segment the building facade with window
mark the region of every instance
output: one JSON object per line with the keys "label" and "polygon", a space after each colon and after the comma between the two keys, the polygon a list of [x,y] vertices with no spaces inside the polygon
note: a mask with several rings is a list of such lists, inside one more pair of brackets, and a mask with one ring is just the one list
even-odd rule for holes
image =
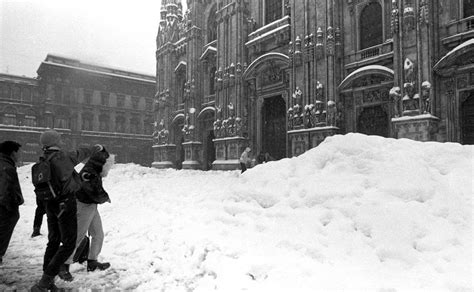
{"label": "building facade with window", "polygon": [[116,154],[116,162],[127,163],[131,162],[149,166],[152,162],[153,100],[156,85],[154,76],[142,74],[84,63],[78,60],[52,55],[48,55],[38,68],[36,78],[21,77],[0,73],[0,140],[13,139],[22,143],[22,159],[24,163],[36,161],[42,152],[39,143],[39,136],[47,128],[54,128],[61,133],[66,148],[73,148],[98,144],[106,145],[109,152]]}
{"label": "building facade with window", "polygon": [[233,169],[238,167],[239,155],[247,145],[256,153],[263,151],[276,158],[296,156],[318,145],[328,136],[340,133],[355,132],[386,137],[407,138],[423,141],[445,141],[474,144],[474,0],[350,0],[336,1],[328,0],[302,1],[272,0],[249,1],[243,0],[187,1],[186,12],[180,0],[162,0],[157,42],[157,92],[155,96],[154,167]]}

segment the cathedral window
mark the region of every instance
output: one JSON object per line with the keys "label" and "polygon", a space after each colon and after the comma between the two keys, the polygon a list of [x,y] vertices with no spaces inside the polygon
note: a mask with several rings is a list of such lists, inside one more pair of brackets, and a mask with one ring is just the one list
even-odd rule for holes
{"label": "cathedral window", "polygon": [[6,125],[17,125],[17,112],[15,108],[9,107],[4,108],[3,121],[2,123]]}
{"label": "cathedral window", "polygon": [[383,29],[382,6],[377,2],[371,2],[366,6],[364,7],[360,15],[360,25],[359,29],[360,45],[360,50],[364,49],[383,43]]}
{"label": "cathedral window", "polygon": [[215,83],[214,85],[215,77],[216,67],[212,67],[209,74],[209,93],[210,95],[215,94]]}
{"label": "cathedral window", "polygon": [[268,24],[272,22],[281,18],[282,18],[283,14],[283,7],[282,0],[265,0],[265,24]]}
{"label": "cathedral window", "polygon": [[217,27],[216,16],[216,12],[215,8],[213,8],[210,13],[207,24],[207,43],[209,43],[217,39]]}
{"label": "cathedral window", "polygon": [[132,108],[134,109],[138,109],[139,103],[139,97],[132,97],[131,101],[132,103]]}
{"label": "cathedral window", "polygon": [[35,127],[37,126],[37,122],[35,113],[34,112],[30,110],[25,115],[25,116],[24,120],[23,125],[31,127]]}
{"label": "cathedral window", "polygon": [[474,0],[463,0],[463,17],[466,18],[472,16],[474,16]]}

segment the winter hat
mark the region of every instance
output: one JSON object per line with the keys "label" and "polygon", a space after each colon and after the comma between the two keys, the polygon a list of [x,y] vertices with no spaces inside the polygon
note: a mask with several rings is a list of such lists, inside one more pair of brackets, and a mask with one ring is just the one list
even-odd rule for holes
{"label": "winter hat", "polygon": [[59,146],[60,139],[60,135],[57,131],[53,130],[48,130],[44,132],[43,132],[40,137],[40,142],[43,146],[44,147]]}

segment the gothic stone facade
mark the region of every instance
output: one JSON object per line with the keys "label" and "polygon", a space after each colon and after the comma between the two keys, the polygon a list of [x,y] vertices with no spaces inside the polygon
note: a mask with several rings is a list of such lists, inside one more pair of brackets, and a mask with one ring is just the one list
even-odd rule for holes
{"label": "gothic stone facade", "polygon": [[247,145],[256,153],[264,151],[277,158],[296,156],[319,144],[328,136],[340,133],[354,132],[398,138],[408,138],[423,141],[449,141],[474,145],[474,0],[303,0],[299,1],[277,0],[188,0],[185,14],[180,0],[162,0],[156,52],[157,92],[155,96],[154,167],[237,169],[239,155]]}
{"label": "gothic stone facade", "polygon": [[97,144],[105,144],[109,152],[116,154],[116,160],[121,163],[131,162],[150,166],[152,162],[153,100],[156,85],[154,76],[141,74],[83,63],[74,59],[48,55],[39,67],[37,78],[31,78],[0,74],[0,140],[16,140],[22,144],[22,163],[35,162],[42,153],[39,143],[39,136],[46,128],[53,128],[61,132],[65,148],[69,149]]}

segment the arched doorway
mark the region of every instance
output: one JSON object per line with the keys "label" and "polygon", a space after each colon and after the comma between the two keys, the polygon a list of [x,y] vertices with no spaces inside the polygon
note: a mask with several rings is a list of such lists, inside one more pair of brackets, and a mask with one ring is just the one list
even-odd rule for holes
{"label": "arched doorway", "polygon": [[280,159],[286,157],[286,106],[284,98],[280,95],[264,99],[261,110],[262,126],[262,152],[268,152],[273,158]]}
{"label": "arched doorway", "polygon": [[469,145],[474,145],[474,91],[471,91],[468,96],[466,100],[461,104],[461,130],[462,144]]}
{"label": "arched doorway", "polygon": [[213,130],[209,130],[208,133],[206,141],[205,154],[205,162],[206,162],[204,166],[205,170],[211,170],[212,168],[212,164],[215,160],[216,159],[215,150],[213,139],[215,139],[214,132]]}
{"label": "arched doorway", "polygon": [[376,135],[384,137],[389,137],[389,121],[388,116],[386,112],[381,105],[365,107],[360,114],[358,118],[357,131],[364,134],[369,135]]}

